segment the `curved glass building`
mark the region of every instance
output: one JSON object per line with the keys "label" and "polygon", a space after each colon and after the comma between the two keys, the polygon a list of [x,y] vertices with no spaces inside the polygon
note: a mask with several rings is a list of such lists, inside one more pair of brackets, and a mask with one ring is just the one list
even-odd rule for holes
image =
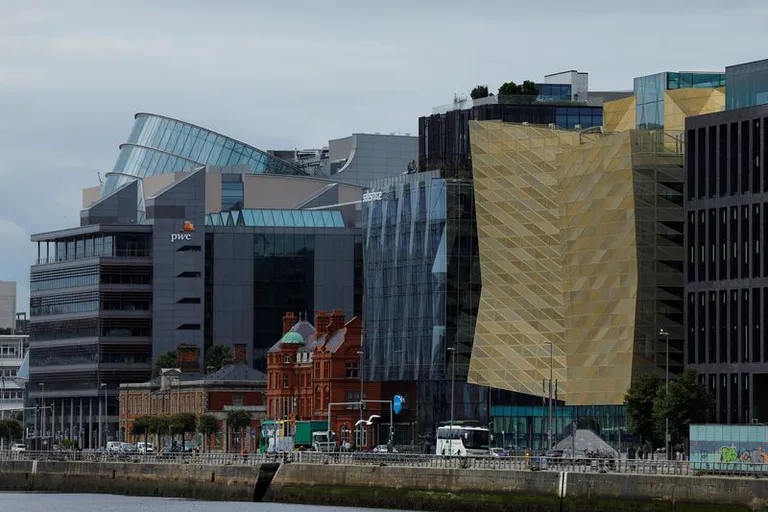
{"label": "curved glass building", "polygon": [[308,175],[305,171],[285,161],[270,155],[258,149],[196,125],[159,115],[148,113],[137,113],[135,117],[135,123],[127,142],[120,146],[120,153],[112,172],[108,174],[101,192],[101,197],[109,196],[123,184],[131,181],[131,175],[141,178],[181,171],[206,165],[222,166],[243,165],[249,166],[254,174]]}

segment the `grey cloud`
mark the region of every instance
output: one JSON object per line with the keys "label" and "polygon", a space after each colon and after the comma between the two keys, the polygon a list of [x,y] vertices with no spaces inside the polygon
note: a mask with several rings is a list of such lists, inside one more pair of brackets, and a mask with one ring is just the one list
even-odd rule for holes
{"label": "grey cloud", "polygon": [[763,0],[674,2],[665,0],[522,3],[494,1],[462,2],[456,0],[383,2],[291,0],[279,2],[176,0],[153,1],[53,0],[4,0],[0,6],[0,189],[0,278],[19,280],[20,307],[26,310],[26,278],[33,256],[28,234],[77,224],[81,187],[96,185],[96,172],[111,170],[119,145],[128,136],[135,111],[157,112],[205,126],[263,148],[315,147],[353,132],[416,132],[416,118],[481,82],[493,88],[508,80],[537,79],[546,73],[575,68],[589,71],[591,86],[603,89],[631,89],[634,76],[670,69],[720,69],[725,65],[764,57],[768,35],[763,27],[768,7]]}

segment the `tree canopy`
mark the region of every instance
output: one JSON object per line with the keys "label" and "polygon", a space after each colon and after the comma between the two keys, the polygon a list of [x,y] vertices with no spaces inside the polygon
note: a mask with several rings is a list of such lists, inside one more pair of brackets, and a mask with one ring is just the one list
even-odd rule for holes
{"label": "tree canopy", "polygon": [[211,414],[204,414],[199,417],[197,428],[199,432],[205,435],[217,434],[220,429],[218,420]]}
{"label": "tree canopy", "polygon": [[167,417],[157,416],[152,416],[148,418],[148,433],[152,434],[163,435],[169,432],[169,420]]}
{"label": "tree canopy", "polygon": [[241,409],[236,409],[228,411],[227,416],[227,425],[230,429],[234,431],[238,431],[243,429],[251,425],[251,416],[245,411]]}
{"label": "tree canopy", "polygon": [[196,431],[196,419],[194,414],[190,413],[179,413],[169,417],[169,432],[174,435],[184,435],[187,433]]}
{"label": "tree canopy", "polygon": [[141,416],[134,419],[131,427],[131,431],[133,435],[138,437],[145,436],[149,433],[150,424],[152,420],[152,418],[148,416]]}
{"label": "tree canopy", "polygon": [[658,446],[659,437],[657,439],[654,417],[654,405],[659,387],[662,383],[661,379],[657,376],[653,374],[640,374],[633,383],[631,387],[625,395],[624,402],[627,412],[629,431],[642,437],[642,441],[650,441],[654,446]]}
{"label": "tree canopy", "polygon": [[664,385],[659,386],[653,408],[653,417],[658,438],[663,439],[664,437],[666,419],[668,418],[669,424],[670,442],[672,446],[677,446],[683,443],[689,437],[689,425],[694,424],[706,423],[709,419],[714,403],[711,395],[704,384],[698,381],[698,374],[694,369],[685,370],[683,375],[669,383],[669,394],[666,393]]}
{"label": "tree canopy", "polygon": [[205,363],[206,373],[216,371],[233,362],[233,355],[232,350],[228,345],[215,344],[205,351]]}
{"label": "tree canopy", "polygon": [[539,91],[535,83],[529,80],[525,80],[520,86],[513,81],[510,81],[503,84],[499,87],[498,92],[499,95],[530,96],[535,97],[539,96]]}
{"label": "tree canopy", "polygon": [[489,96],[489,91],[487,85],[477,85],[471,90],[470,97],[474,100],[487,97]]}
{"label": "tree canopy", "polygon": [[19,439],[23,436],[24,430],[23,424],[19,421],[15,419],[7,419],[3,420],[0,420],[0,438],[6,439],[10,441],[14,439]]}
{"label": "tree canopy", "polygon": [[177,353],[174,351],[170,351],[160,355],[155,361],[153,368],[152,376],[155,377],[160,376],[162,369],[173,368],[177,368],[178,366]]}

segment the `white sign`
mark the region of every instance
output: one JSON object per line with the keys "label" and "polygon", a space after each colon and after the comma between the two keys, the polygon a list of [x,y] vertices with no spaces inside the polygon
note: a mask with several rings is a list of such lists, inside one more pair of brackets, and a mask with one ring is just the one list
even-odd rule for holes
{"label": "white sign", "polygon": [[383,196],[383,192],[379,191],[374,191],[363,194],[362,199],[363,202],[369,202],[382,200]]}
{"label": "white sign", "polygon": [[193,238],[191,233],[182,232],[180,233],[173,233],[170,235],[170,239],[171,243],[178,241],[189,241]]}

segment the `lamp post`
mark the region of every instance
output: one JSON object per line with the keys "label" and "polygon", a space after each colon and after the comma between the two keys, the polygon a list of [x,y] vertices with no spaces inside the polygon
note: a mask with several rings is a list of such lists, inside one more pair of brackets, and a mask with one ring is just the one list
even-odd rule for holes
{"label": "lamp post", "polygon": [[[665,351],[666,355],[665,360],[665,395],[668,401],[669,381],[669,333],[664,329],[662,327],[659,331],[659,335],[665,339]],[[670,442],[669,429],[669,421],[668,416],[665,412],[665,452],[668,461],[669,459],[669,446]]]}
{"label": "lamp post", "polygon": [[553,404],[552,402],[553,398],[552,394],[553,390],[553,342],[548,342],[550,350],[549,368],[550,372],[548,389],[549,399],[548,422],[548,442],[549,450],[552,451],[553,441],[552,429],[553,415]]}
{"label": "lamp post", "polygon": [[[364,419],[363,418],[364,396],[364,387],[363,362],[364,351],[360,349],[357,353],[359,357],[360,384],[360,405],[359,409],[360,413],[360,420]],[[361,424],[360,437],[360,444],[362,444],[362,426]]]}
{"label": "lamp post", "polygon": [[39,383],[41,391],[41,418],[40,422],[41,432],[41,437],[45,437],[45,383]]}
{"label": "lamp post", "polygon": [[[105,441],[104,439],[105,447],[107,441],[106,436],[107,428],[108,430],[107,423],[107,417],[108,419],[107,410],[107,383],[101,383],[100,388],[104,390],[104,407],[103,422],[104,420],[103,430],[105,437]],[[102,419],[102,416],[100,416],[100,423],[99,427],[100,429],[100,433],[99,437],[101,437],[102,427],[101,423]],[[101,441],[99,441],[100,447],[101,445]]]}
{"label": "lamp post", "polygon": [[447,351],[452,353],[451,370],[451,395],[450,414],[451,440],[453,437],[454,413],[454,391],[455,369],[456,351],[455,347],[448,347]]}

